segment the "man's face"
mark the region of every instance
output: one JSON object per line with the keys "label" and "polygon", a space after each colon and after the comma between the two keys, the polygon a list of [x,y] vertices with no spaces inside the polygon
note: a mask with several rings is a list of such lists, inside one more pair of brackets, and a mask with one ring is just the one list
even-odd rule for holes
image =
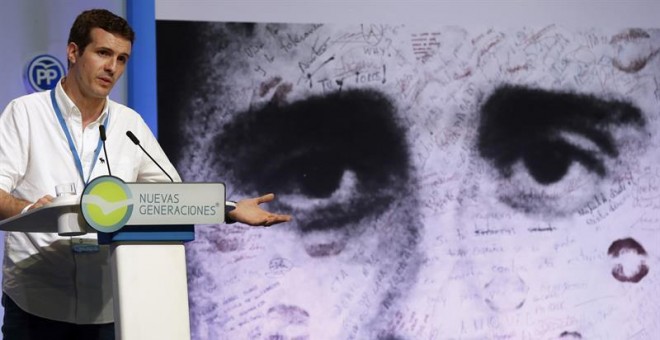
{"label": "man's face", "polygon": [[90,33],[91,38],[90,42],[81,53],[79,47],[74,43],[70,43],[67,49],[67,53],[71,66],[69,72],[84,97],[101,99],[108,96],[114,85],[124,72],[131,52],[131,42],[119,35],[108,32],[100,28],[93,28]]}

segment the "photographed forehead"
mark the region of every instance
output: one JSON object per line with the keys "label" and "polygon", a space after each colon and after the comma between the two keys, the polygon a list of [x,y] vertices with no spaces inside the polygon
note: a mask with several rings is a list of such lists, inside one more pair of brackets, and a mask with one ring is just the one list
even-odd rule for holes
{"label": "photographed forehead", "polygon": [[130,55],[132,46],[131,42],[127,39],[116,33],[112,33],[107,31],[100,28],[93,28],[90,33],[91,40],[90,41],[90,46],[94,46],[96,48],[108,48],[113,50],[119,54],[126,54]]}
{"label": "photographed forehead", "polygon": [[[642,70],[652,56],[660,38],[656,31],[594,29],[586,31],[572,31],[557,26],[516,29],[486,30],[439,26],[434,27],[366,25],[359,26],[284,24],[263,24],[240,28],[212,23],[204,33],[212,54],[218,52],[211,40],[228,36],[240,49],[226,48],[219,52],[225,55],[223,62],[233,63],[231,68],[243,81],[233,85],[248,98],[254,98],[246,88],[251,88],[255,82],[280,77],[299,86],[293,86],[288,95],[290,100],[305,98],[311,94],[325,93],[339,90],[341,82],[343,89],[354,87],[375,87],[400,101],[403,107],[443,104],[444,108],[467,101],[478,101],[480,95],[490,92],[498,83],[528,84],[535,87],[570,90],[586,93],[609,95],[625,92],[633,97],[642,92],[633,80],[649,70]],[[417,115],[422,121],[427,118]],[[427,110],[430,115],[437,115]]]}

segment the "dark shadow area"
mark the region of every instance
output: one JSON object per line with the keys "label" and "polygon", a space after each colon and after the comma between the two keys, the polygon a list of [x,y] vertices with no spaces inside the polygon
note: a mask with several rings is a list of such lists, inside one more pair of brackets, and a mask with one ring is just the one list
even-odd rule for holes
{"label": "dark shadow area", "polygon": [[156,36],[169,37],[165,39],[157,39],[157,72],[158,138],[160,144],[170,159],[176,164],[176,160],[180,158],[181,144],[180,126],[187,113],[181,111],[189,99],[195,84],[191,83],[196,79],[190,75],[191,70],[195,69],[194,65],[199,55],[198,51],[201,45],[199,40],[201,27],[197,23],[181,21],[169,21],[157,20],[156,25]]}

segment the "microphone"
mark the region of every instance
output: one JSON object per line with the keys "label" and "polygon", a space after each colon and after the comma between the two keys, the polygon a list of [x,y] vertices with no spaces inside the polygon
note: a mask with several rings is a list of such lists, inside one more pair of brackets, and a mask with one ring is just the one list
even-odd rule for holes
{"label": "microphone", "polygon": [[160,170],[169,178],[171,182],[175,182],[172,178],[161,166],[144,148],[140,145],[140,142],[136,136],[135,136],[130,130],[126,132],[126,134],[133,143],[140,147],[141,150],[151,159],[153,163],[157,165]]}
{"label": "microphone", "polygon": [[[106,139],[106,134],[105,127],[102,123],[99,127],[100,136],[105,157],[105,162],[107,166],[109,176],[112,176],[111,173],[106,147],[105,143]],[[101,158],[102,162],[103,164],[103,158],[102,160]]]}

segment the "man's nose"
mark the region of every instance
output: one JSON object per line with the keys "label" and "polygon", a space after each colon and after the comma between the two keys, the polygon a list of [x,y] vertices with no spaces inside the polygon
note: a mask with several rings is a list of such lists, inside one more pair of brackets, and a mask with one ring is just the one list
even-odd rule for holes
{"label": "man's nose", "polygon": [[117,60],[113,58],[112,58],[106,62],[104,66],[104,70],[109,73],[113,75],[116,70],[117,64]]}

